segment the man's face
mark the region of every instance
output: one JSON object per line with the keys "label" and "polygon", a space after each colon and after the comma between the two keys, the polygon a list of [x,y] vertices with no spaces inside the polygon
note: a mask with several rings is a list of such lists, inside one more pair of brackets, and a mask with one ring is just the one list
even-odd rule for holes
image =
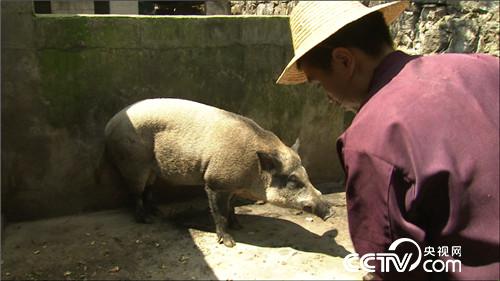
{"label": "man's face", "polygon": [[326,91],[327,96],[330,101],[340,103],[345,93],[342,92],[338,79],[333,73],[334,72],[311,66],[305,62],[301,67],[308,79],[309,83],[319,83]]}
{"label": "man's face", "polygon": [[332,53],[331,69],[328,70],[316,67],[309,64],[305,61],[301,64],[301,68],[307,76],[309,82],[318,83],[326,90],[328,98],[331,102],[337,103],[349,109],[356,109],[359,105],[359,101],[357,101],[353,92],[352,78],[353,68],[353,57],[347,57],[345,53],[338,54]]}

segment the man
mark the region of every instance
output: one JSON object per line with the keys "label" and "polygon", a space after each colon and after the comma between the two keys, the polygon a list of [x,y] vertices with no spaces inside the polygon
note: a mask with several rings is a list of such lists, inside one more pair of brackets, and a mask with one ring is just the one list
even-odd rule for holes
{"label": "man", "polygon": [[[423,254],[422,261],[430,258],[432,263],[439,262],[433,268],[427,263],[427,271],[421,263],[413,270],[384,272],[378,263],[374,277],[386,279],[469,279],[482,280],[499,279],[499,59],[492,56],[482,55],[449,54],[426,56],[411,56],[393,49],[392,41],[387,25],[404,10],[406,3],[395,2],[369,8],[355,1],[311,1],[298,3],[291,15],[290,22],[295,55],[276,83],[291,84],[306,82],[318,82],[327,90],[329,99],[356,110],[357,114],[351,125],[337,141],[338,152],[346,175],[346,193],[350,234],[356,251],[361,256],[368,253],[389,253],[388,247],[399,238],[409,238],[417,242]],[[459,259],[462,267],[444,269],[441,266]]]}

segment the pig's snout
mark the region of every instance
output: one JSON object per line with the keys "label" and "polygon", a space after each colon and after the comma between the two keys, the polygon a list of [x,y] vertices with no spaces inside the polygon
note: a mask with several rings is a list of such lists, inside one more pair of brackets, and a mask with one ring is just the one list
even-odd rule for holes
{"label": "pig's snout", "polygon": [[319,217],[324,220],[326,220],[334,215],[334,211],[331,204],[323,200],[316,204],[308,204],[303,207],[303,210],[309,213],[311,213]]}
{"label": "pig's snout", "polygon": [[303,211],[310,213],[313,213],[313,207],[308,205],[307,205],[303,207]]}
{"label": "pig's snout", "polygon": [[335,213],[332,207],[331,206],[327,207],[322,209],[324,210],[318,211],[316,215],[323,219],[325,221],[329,218],[333,216],[334,216]]}

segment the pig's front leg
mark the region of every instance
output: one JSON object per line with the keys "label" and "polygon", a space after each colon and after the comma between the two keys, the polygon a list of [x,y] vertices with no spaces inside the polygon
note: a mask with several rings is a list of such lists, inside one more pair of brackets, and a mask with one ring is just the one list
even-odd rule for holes
{"label": "pig's front leg", "polygon": [[216,231],[219,243],[223,243],[226,247],[231,247],[235,246],[234,240],[231,235],[227,233],[227,229],[229,221],[229,206],[230,208],[229,200],[231,195],[227,193],[221,192],[216,192],[207,185],[205,187],[208,196],[209,204],[216,228]]}

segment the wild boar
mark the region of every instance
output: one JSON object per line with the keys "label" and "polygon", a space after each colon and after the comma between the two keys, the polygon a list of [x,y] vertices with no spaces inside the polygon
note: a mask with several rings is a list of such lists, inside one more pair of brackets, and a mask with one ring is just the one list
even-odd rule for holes
{"label": "wild boar", "polygon": [[227,228],[240,228],[231,201],[234,195],[253,200],[260,200],[281,206],[305,210],[325,219],[331,215],[330,204],[321,198],[321,193],[313,187],[296,151],[286,145],[274,134],[262,128],[251,119],[211,106],[187,100],[168,98],[159,98],[140,101],[123,109],[110,119],[105,128],[106,150],[107,157],[118,170],[136,199],[136,219],[140,222],[149,222],[152,214],[150,186],[158,176],[172,185],[201,185],[205,187],[212,215],[215,223],[218,242],[230,247],[235,245],[233,238],[227,232]]}

